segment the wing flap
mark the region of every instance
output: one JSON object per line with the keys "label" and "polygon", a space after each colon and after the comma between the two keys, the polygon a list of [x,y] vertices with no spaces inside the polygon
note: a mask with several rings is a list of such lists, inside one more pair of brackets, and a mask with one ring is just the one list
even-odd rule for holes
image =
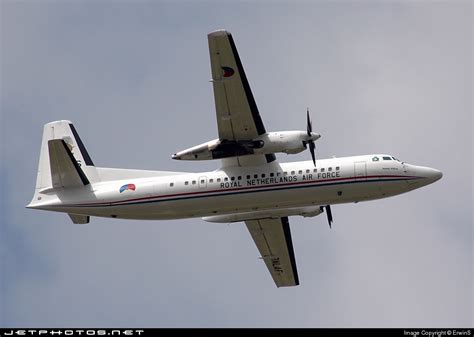
{"label": "wing flap", "polygon": [[54,139],[48,141],[48,145],[50,165],[53,188],[62,188],[82,186],[90,184],[88,179],[73,156],[68,146],[63,139]]}
{"label": "wing flap", "polygon": [[273,218],[245,221],[247,227],[277,287],[295,286],[299,285],[299,281],[288,218],[287,216],[280,218]]}

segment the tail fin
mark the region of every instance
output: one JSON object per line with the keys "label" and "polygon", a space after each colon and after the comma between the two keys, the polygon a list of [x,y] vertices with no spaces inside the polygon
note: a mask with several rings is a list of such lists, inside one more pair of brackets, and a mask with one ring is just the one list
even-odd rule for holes
{"label": "tail fin", "polygon": [[62,187],[66,187],[71,184],[71,179],[74,180],[74,175],[79,176],[84,186],[88,182],[93,183],[99,181],[98,174],[93,162],[72,123],[69,121],[62,120],[48,123],[44,127],[37,178],[35,195],[41,191],[61,187],[58,183],[58,178],[62,183]]}

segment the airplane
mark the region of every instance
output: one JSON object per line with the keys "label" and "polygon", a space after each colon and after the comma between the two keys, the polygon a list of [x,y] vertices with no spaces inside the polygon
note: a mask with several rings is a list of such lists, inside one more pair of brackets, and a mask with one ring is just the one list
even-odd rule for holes
{"label": "airplane", "polygon": [[[157,220],[199,218],[209,222],[224,223],[244,222],[257,248],[277,287],[298,286],[299,281],[289,222],[289,216],[313,217],[325,212],[330,228],[333,222],[331,205],[380,199],[405,193],[433,183],[442,177],[442,172],[432,168],[408,164],[389,154],[374,154],[316,160],[315,143],[322,135],[313,132],[309,109],[306,115],[306,131],[267,132],[253,96],[231,33],[225,30],[218,30],[208,34],[208,38],[218,133],[218,139],[175,153],[172,158],[178,160],[221,160],[221,166],[214,171],[197,173],[106,168],[95,166],[73,124],[66,120],[55,121],[44,125],[36,185],[34,196],[27,208],[67,213],[74,224],[88,224],[91,216],[124,219]],[[283,163],[278,162],[274,153],[293,154],[310,150],[312,160]]]}

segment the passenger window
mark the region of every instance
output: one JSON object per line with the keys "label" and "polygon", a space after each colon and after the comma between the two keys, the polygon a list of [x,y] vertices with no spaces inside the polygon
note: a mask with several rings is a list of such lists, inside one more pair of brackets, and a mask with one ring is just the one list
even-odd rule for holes
{"label": "passenger window", "polygon": [[284,174],[284,176],[287,176],[288,174],[289,173],[285,171]]}
{"label": "passenger window", "polygon": [[217,182],[221,182],[221,178],[217,178]]}
{"label": "passenger window", "polygon": [[208,181],[211,183],[213,183],[213,179],[212,178]]}
{"label": "passenger window", "polygon": [[336,168],[336,171],[339,171],[340,169],[340,167],[338,165]]}
{"label": "passenger window", "polygon": [[265,178],[265,174],[261,174],[261,177],[264,178]]}
{"label": "passenger window", "polygon": [[302,170],[299,170],[298,173],[301,174],[302,174]]}
{"label": "passenger window", "polygon": [[185,185],[188,185],[189,182],[187,181],[185,181]]}
{"label": "passenger window", "polygon": [[306,173],[310,173],[310,170],[308,169],[307,168]]}
{"label": "passenger window", "polygon": [[247,175],[247,179],[250,179],[252,177],[249,175]]}
{"label": "passenger window", "polygon": [[321,168],[321,172],[325,172],[325,168]]}
{"label": "passenger window", "polygon": [[281,172],[278,172],[276,174],[278,178],[281,174]]}
{"label": "passenger window", "polygon": [[192,184],[195,185],[196,183],[195,179],[194,181],[193,179]]}
{"label": "passenger window", "polygon": [[173,187],[174,185],[174,183],[172,181],[170,184],[170,187]]}
{"label": "passenger window", "polygon": [[240,180],[243,178],[240,176],[239,175],[237,179]]}
{"label": "passenger window", "polygon": [[235,177],[233,175],[231,178],[231,181],[234,181],[235,179]]}
{"label": "passenger window", "polygon": [[332,167],[330,167],[329,166],[328,171],[332,171]]}
{"label": "passenger window", "polygon": [[224,180],[226,183],[228,181],[228,177],[225,177]]}
{"label": "passenger window", "polygon": [[316,173],[317,171],[316,167],[314,170],[313,168],[313,172]]}
{"label": "passenger window", "polygon": [[274,173],[270,173],[270,177],[274,177]]}
{"label": "passenger window", "polygon": [[256,174],[255,173],[254,178],[258,178],[258,175]]}
{"label": "passenger window", "polygon": [[291,175],[294,175],[295,173],[295,171],[291,171]]}
{"label": "passenger window", "polygon": [[201,184],[204,184],[205,182],[205,180],[203,178],[201,181]]}

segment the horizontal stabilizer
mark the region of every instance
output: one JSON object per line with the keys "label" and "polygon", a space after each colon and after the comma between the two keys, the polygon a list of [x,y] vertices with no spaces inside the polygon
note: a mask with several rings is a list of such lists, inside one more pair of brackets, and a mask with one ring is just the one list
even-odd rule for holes
{"label": "horizontal stabilizer", "polygon": [[69,216],[74,224],[88,224],[90,220],[90,216],[82,215],[80,215],[68,213]]}
{"label": "horizontal stabilizer", "polygon": [[66,142],[62,139],[54,139],[48,141],[48,145],[50,165],[52,182],[53,188],[60,188],[75,187],[87,185],[90,183],[88,179],[72,154]]}

